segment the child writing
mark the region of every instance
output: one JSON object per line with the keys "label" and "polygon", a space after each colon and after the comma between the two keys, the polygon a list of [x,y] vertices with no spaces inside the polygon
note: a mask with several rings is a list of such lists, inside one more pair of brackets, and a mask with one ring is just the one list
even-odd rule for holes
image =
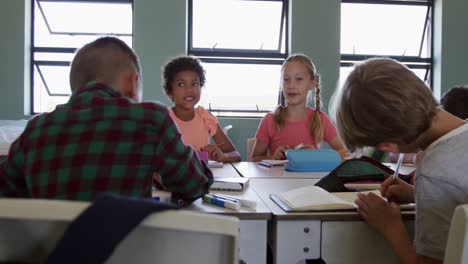
{"label": "child writing", "polygon": [[416,202],[414,247],[402,221],[399,206],[394,202],[389,203],[374,194],[360,194],[356,201],[358,212],[367,223],[383,235],[402,263],[442,263],[452,214],[457,205],[468,203],[468,178],[466,174],[466,165],[468,161],[468,124],[442,109],[435,100],[429,88],[408,68],[395,60],[381,58],[367,60],[355,67],[348,77],[342,89],[336,97],[335,107],[337,128],[345,144],[350,150],[367,146],[372,146],[379,150],[397,153],[406,153],[424,150],[417,165],[414,187],[398,179],[394,184],[390,176],[381,186],[381,195],[397,202]]}
{"label": "child writing", "polygon": [[[240,161],[240,154],[226,135],[221,128],[216,118],[201,106],[195,107],[200,100],[201,90],[205,83],[205,72],[198,58],[187,56],[181,56],[172,59],[163,67],[163,87],[166,94],[174,103],[173,107],[168,110],[177,125],[182,136],[184,143],[191,146],[198,151],[206,151],[210,160],[225,162],[235,162]],[[215,144],[208,144],[211,136]]]}
{"label": "child writing", "polygon": [[[337,136],[336,130],[326,114],[320,111],[320,93],[319,76],[314,65],[309,57],[303,54],[294,54],[287,58],[283,64],[281,72],[282,80],[282,92],[286,102],[286,106],[279,106],[274,113],[268,113],[262,120],[256,134],[257,141],[253,149],[252,158],[253,161],[259,161],[265,159],[273,159],[278,160],[285,159],[285,151],[292,148],[296,148],[298,145],[303,148],[318,149],[323,140],[327,142],[333,149],[339,153],[343,160],[346,155],[346,151],[341,141]],[[309,108],[307,104],[308,93],[315,88],[315,109]]]}
{"label": "child writing", "polygon": [[[455,86],[445,93],[441,99],[440,103],[442,108],[446,111],[455,116],[464,120],[468,119],[468,87],[462,86]],[[362,154],[373,158],[382,162],[397,162],[398,158],[398,154],[391,153],[379,151],[374,148],[366,147]],[[416,164],[423,152],[417,153],[405,153],[403,163],[409,163]]]}

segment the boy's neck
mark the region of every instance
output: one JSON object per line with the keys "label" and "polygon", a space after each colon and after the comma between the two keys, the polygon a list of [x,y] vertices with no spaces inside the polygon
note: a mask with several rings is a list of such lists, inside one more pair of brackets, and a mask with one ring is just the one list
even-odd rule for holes
{"label": "boy's neck", "polygon": [[189,121],[193,120],[195,115],[195,111],[194,108],[190,109],[181,109],[174,106],[172,109],[174,113],[177,118],[183,121]]}
{"label": "boy's neck", "polygon": [[424,140],[420,146],[424,149],[428,147],[428,146],[441,137],[453,130],[465,124],[465,121],[454,116],[442,109],[438,111],[433,119],[431,126],[427,132]]}
{"label": "boy's neck", "polygon": [[301,105],[288,105],[287,108],[287,119],[291,121],[295,121],[303,119],[306,114],[308,110],[307,106]]}

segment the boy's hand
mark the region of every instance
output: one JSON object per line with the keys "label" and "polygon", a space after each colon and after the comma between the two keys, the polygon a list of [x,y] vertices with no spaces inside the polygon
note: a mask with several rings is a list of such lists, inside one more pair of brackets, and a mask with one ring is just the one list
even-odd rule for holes
{"label": "boy's hand", "polygon": [[372,193],[367,194],[358,193],[358,198],[354,201],[358,206],[357,211],[359,214],[368,224],[386,237],[390,234],[396,225],[400,225],[402,223],[400,209],[398,204],[394,203],[389,203],[380,197]]}
{"label": "boy's hand", "polygon": [[283,146],[279,146],[275,151],[272,157],[272,159],[277,160],[282,160],[286,159],[285,153],[289,148],[289,146],[287,145],[281,145]]}
{"label": "boy's hand", "polygon": [[381,195],[392,201],[400,203],[414,203],[414,186],[409,184],[398,178],[397,178],[395,184],[393,181],[393,177],[390,176],[383,182],[380,188]]}
{"label": "boy's hand", "polygon": [[209,159],[212,160],[223,162],[224,162],[225,157],[224,154],[217,145],[213,144],[209,144],[201,148],[202,151],[207,151],[208,153]]}

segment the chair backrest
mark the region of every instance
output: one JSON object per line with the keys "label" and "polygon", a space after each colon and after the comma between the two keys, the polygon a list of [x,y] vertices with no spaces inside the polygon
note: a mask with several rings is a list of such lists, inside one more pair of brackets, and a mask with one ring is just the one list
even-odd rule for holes
{"label": "chair backrest", "polygon": [[230,129],[234,128],[233,127],[232,125],[227,125],[223,127],[223,131],[225,134],[227,136]]}
{"label": "chair backrest", "polygon": [[444,259],[444,263],[449,264],[468,264],[468,204],[457,206],[455,210],[452,218],[448,237]]}
{"label": "chair backrest", "polygon": [[248,138],[247,141],[247,161],[251,161],[252,159],[252,155],[253,149],[257,140],[256,138]]}
{"label": "chair backrest", "polygon": [[[232,217],[200,213],[183,210],[170,210],[162,212],[151,214],[119,244],[113,254],[105,263],[214,263],[238,263],[238,252],[237,248],[239,228],[239,219]],[[0,262],[8,261],[42,263],[54,248],[66,229],[69,223],[91,204],[83,202],[31,199],[0,199]]]}

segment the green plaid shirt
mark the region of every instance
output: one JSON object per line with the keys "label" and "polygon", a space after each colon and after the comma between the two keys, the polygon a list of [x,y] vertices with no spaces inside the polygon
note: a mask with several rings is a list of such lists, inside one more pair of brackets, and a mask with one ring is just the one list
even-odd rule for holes
{"label": "green plaid shirt", "polygon": [[151,197],[153,172],[159,173],[165,187],[179,198],[179,206],[184,201],[191,201],[205,194],[213,181],[212,174],[204,162],[200,161],[192,148],[183,144],[179,133],[165,106],[154,103],[136,103],[129,99],[120,95],[116,90],[104,84],[92,83],[87,86],[74,92],[68,103],[57,107],[53,112],[40,115],[32,119],[28,124],[24,132],[12,145],[7,160],[0,164],[0,197],[15,197],[48,198],[75,200],[92,200],[98,193],[107,192],[137,197]]}

